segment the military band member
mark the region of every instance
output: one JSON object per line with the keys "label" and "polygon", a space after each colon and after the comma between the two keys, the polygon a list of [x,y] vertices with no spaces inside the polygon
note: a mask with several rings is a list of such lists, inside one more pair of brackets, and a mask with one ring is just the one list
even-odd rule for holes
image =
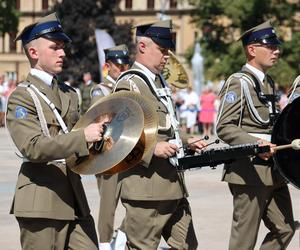
{"label": "military band member", "polygon": [[[121,227],[121,231],[125,232],[127,239],[126,249],[157,249],[162,236],[172,249],[197,249],[197,241],[193,225],[191,211],[187,198],[187,191],[184,182],[184,174],[176,170],[176,163],[169,160],[180,151],[178,133],[179,125],[176,119],[171,98],[171,92],[161,74],[168,58],[168,50],[174,47],[171,31],[171,21],[167,20],[146,25],[136,26],[136,60],[131,69],[121,74],[115,86],[115,91],[135,91],[150,99],[156,108],[159,119],[157,143],[153,151],[153,156],[125,172],[118,175],[121,182],[121,201],[126,210],[126,214]],[[194,149],[200,148],[204,145],[201,141],[192,145]],[[168,142],[176,138],[176,142]],[[189,139],[190,143],[196,139]]]}
{"label": "military band member", "polygon": [[[111,245],[110,243],[112,239],[114,230],[114,223],[115,211],[118,203],[120,191],[119,187],[117,184],[118,175],[102,175],[98,174],[100,175],[96,175],[97,181],[100,197],[100,204],[98,224],[98,229],[100,244],[100,249],[107,250],[111,249]],[[101,98],[110,94],[115,84],[115,82],[121,73],[129,68],[129,57],[127,45],[124,44],[110,48],[104,50],[106,60],[105,65],[108,70],[108,75],[105,77],[103,82],[99,84],[94,86],[91,91],[92,103],[93,103]]]}
{"label": "military band member", "polygon": [[103,78],[105,79],[100,83],[94,86],[91,91],[92,101],[93,102],[104,96],[106,96],[110,94],[114,86],[117,79],[121,73],[129,68],[130,61],[128,49],[126,45],[123,44],[110,48],[104,50],[105,56],[105,66],[108,72],[107,76]]}
{"label": "military band member", "polygon": [[7,112],[7,127],[15,144],[23,156],[23,160],[18,177],[16,189],[11,211],[16,217],[19,224],[22,249],[98,249],[98,241],[94,223],[79,175],[69,170],[66,165],[65,158],[75,154],[79,157],[89,155],[89,150],[86,142],[95,142],[102,139],[103,123],[93,123],[83,129],[71,131],[73,126],[79,118],[79,111],[78,98],[75,90],[63,83],[57,81],[56,75],[61,73],[65,55],[64,48],[65,44],[71,42],[70,38],[65,34],[55,12],[28,26],[17,36],[16,40],[21,40],[31,67],[30,72],[24,82],[19,84],[15,91],[9,96]]}
{"label": "military band member", "polygon": [[291,88],[290,88],[288,96],[288,103],[290,103],[300,96],[300,75],[298,75],[294,81]]}
{"label": "military band member", "polygon": [[278,61],[280,53],[280,42],[271,23],[267,21],[245,32],[241,37],[247,60],[241,71],[230,76],[220,92],[221,100],[217,124],[217,135],[225,142],[231,145],[259,142],[263,145],[270,145],[272,151],[260,155],[255,158],[246,158],[238,160],[230,164],[225,164],[223,176],[223,181],[228,182],[229,188],[233,196],[233,202],[234,206],[230,240],[229,245],[229,250],[246,249],[254,249],[261,220],[269,230],[262,243],[260,250],[286,249],[294,233],[294,222],[290,196],[287,184],[274,167],[271,156],[274,152],[273,148],[275,145],[270,143],[272,127],[277,114],[278,106],[274,88],[274,83],[266,71]]}

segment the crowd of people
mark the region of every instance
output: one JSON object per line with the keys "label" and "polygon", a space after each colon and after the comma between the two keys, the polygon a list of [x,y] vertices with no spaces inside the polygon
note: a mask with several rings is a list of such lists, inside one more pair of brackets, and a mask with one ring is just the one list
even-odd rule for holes
{"label": "crowd of people", "polygon": [[[219,98],[213,91],[212,86],[205,86],[199,97],[192,87],[172,93],[161,73],[168,59],[168,50],[175,47],[172,34],[172,21],[167,20],[136,26],[136,53],[134,62],[130,66],[127,46],[123,44],[105,50],[108,74],[100,84],[93,83],[90,72],[83,73],[84,84],[77,90],[71,87],[72,79],[68,79],[68,85],[56,78],[62,71],[65,58],[64,46],[73,40],[64,32],[57,15],[53,13],[22,29],[16,39],[21,41],[31,68],[25,81],[19,84],[9,96],[6,115],[7,127],[13,140],[23,157],[11,210],[19,224],[21,249],[101,249],[105,250],[120,249],[157,249],[162,237],[171,249],[193,250],[198,248],[198,241],[194,230],[192,213],[188,199],[188,194],[183,171],[178,171],[178,160],[185,144],[195,154],[208,145],[196,135],[185,136],[182,132],[195,133],[197,124],[202,124],[203,134],[210,135],[215,127],[218,137],[230,145],[258,143],[263,146],[269,146],[270,150],[253,157],[247,157],[225,164],[222,180],[227,182],[233,201],[233,212],[229,250],[254,249],[260,224],[262,220],[269,231],[262,243],[261,250],[286,249],[295,232],[295,226],[291,201],[287,183],[275,167],[271,158],[275,151],[275,145],[270,142],[274,119],[279,113],[274,82],[266,72],[278,61],[280,41],[269,21],[245,31],[240,38],[244,47],[246,62],[240,71],[228,77],[221,88]],[[89,145],[103,141],[106,126],[110,121],[104,116],[79,129],[71,130],[80,117],[79,105],[83,115],[91,105],[102,105],[98,100],[115,92],[128,93],[123,91],[130,91],[148,98],[155,110],[158,122],[156,142],[146,155],[141,158],[135,166],[126,171],[111,175],[96,174],[101,202],[100,203],[98,234],[79,175],[68,168],[66,159],[72,156],[79,161],[88,157],[91,149]],[[126,212],[115,239],[113,239],[115,209],[119,199],[125,208]],[[292,95],[295,99],[300,94],[299,81],[295,81]],[[292,100],[282,97],[282,107]],[[177,115],[183,123],[181,129]]]}

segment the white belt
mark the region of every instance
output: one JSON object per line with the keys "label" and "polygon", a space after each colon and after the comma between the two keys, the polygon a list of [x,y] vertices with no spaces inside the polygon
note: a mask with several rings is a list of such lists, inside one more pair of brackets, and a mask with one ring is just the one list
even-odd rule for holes
{"label": "white belt", "polygon": [[260,139],[262,139],[266,141],[271,142],[271,134],[256,133],[247,133],[250,135],[256,137]]}

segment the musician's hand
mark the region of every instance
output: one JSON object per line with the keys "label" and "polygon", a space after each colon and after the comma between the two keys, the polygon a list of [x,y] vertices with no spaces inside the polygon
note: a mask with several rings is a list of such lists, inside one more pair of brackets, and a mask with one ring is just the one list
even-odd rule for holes
{"label": "musician's hand", "polygon": [[158,142],[155,147],[154,154],[155,156],[166,159],[170,157],[174,156],[174,155],[178,149],[177,145],[167,142],[163,141],[162,142]]}
{"label": "musician's hand", "polygon": [[270,146],[270,151],[265,153],[258,154],[259,157],[264,160],[267,160],[275,153],[274,148],[276,145],[262,139],[260,139],[259,141],[258,139],[259,146]]}
{"label": "musician's hand", "polygon": [[[190,149],[194,151],[198,152],[205,147],[206,147],[207,143],[200,139],[202,138],[198,137],[192,137],[187,140],[187,141]],[[198,142],[195,142],[196,141]]]}
{"label": "musician's hand", "polygon": [[84,130],[84,133],[86,142],[90,143],[100,141],[102,139],[102,135],[104,130],[103,124],[104,126],[104,122],[100,122],[96,123],[92,123],[87,126]]}

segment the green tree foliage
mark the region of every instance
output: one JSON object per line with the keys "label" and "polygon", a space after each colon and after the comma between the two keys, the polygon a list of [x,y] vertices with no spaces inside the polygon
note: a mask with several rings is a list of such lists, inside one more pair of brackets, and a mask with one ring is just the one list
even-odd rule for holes
{"label": "green tree foliage", "polygon": [[[15,1],[9,0],[0,0],[0,34],[3,38],[4,37],[6,33],[16,33],[18,28],[19,20],[19,13],[15,8]],[[3,41],[4,43],[4,38]]]}
{"label": "green tree foliage", "polygon": [[[244,31],[269,19],[271,19],[275,27],[277,32],[283,41],[281,59],[270,71],[275,81],[282,85],[290,85],[295,77],[300,73],[300,68],[299,64],[300,56],[300,32],[299,28],[300,20],[300,5],[299,0],[254,0],[250,1],[238,0],[190,0],[189,2],[195,6],[195,10],[193,20],[202,32],[203,35],[200,40],[204,61],[205,73],[206,79],[215,80],[223,79],[236,71],[238,71],[245,62],[245,58],[241,42],[236,41],[240,34]],[[186,56],[190,58],[191,54]],[[191,53],[192,49],[188,51]]]}
{"label": "green tree foliage", "polygon": [[131,47],[132,47],[130,24],[126,23],[118,26],[115,22],[114,13],[114,9],[116,6],[116,1],[94,0],[64,0],[60,3],[57,3],[54,7],[54,11],[56,11],[61,22],[65,32],[69,35],[72,40],[72,44],[66,47],[67,58],[66,59],[65,69],[62,76],[71,75],[79,82],[82,81],[82,74],[85,72],[91,72],[93,77],[96,82],[99,82],[100,68],[98,60],[96,40],[95,37],[95,29],[104,29],[113,37],[116,44],[124,43]]}

